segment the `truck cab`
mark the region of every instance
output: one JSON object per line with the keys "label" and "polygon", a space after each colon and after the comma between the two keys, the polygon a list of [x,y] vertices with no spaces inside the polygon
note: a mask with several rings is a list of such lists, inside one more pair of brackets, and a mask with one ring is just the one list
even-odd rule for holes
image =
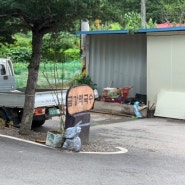
{"label": "truck cab", "polygon": [[[0,58],[0,121],[4,120],[2,121],[7,125],[12,122],[15,127],[19,127],[22,118],[24,107],[25,98],[26,98],[24,90],[17,90],[16,87],[16,80],[14,72],[14,70],[12,62],[9,58]],[[63,103],[65,100],[66,90],[65,92],[58,89],[54,90],[52,89],[50,90],[37,90],[35,93],[35,99],[33,116],[32,125],[37,127],[43,125],[45,121],[46,120],[51,118],[55,116],[60,116],[59,105],[59,103]]]}
{"label": "truck cab", "polygon": [[4,88],[0,88],[0,92],[9,92],[15,90],[16,90],[16,83],[13,67],[11,60],[8,58],[0,58],[0,87],[2,87]]}

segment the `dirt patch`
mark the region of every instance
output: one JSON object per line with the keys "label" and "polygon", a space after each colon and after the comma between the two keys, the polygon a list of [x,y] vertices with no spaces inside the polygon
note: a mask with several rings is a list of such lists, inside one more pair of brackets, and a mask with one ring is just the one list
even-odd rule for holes
{"label": "dirt patch", "polygon": [[30,134],[31,135],[23,135],[19,134],[19,129],[17,128],[11,127],[13,128],[4,127],[6,128],[1,128],[0,130],[0,134],[5,135],[6,135],[18,138],[27,140],[36,142],[37,140],[41,141],[45,141],[47,133],[45,132],[46,133],[42,132],[36,132],[32,130]]}
{"label": "dirt patch", "polygon": [[[99,131],[99,125],[105,125],[114,123],[115,124],[119,122],[124,122],[134,120],[130,118],[122,116],[116,116],[112,115],[95,113],[91,113],[91,126],[88,144],[84,145],[82,145],[82,147],[81,151],[88,152],[114,152],[118,150],[115,147],[115,140],[113,139],[109,139],[112,137],[108,134],[101,135],[100,133],[102,132],[102,127]],[[49,131],[58,129],[58,118],[54,118],[54,119],[45,123],[44,126],[32,130],[30,135],[20,135],[19,133],[19,129],[13,127],[9,128],[5,127],[6,128],[0,128],[0,134],[14,137],[44,144],[45,144],[47,133]]]}
{"label": "dirt patch", "polygon": [[[47,133],[47,131],[43,132],[44,131],[34,131],[32,130],[30,135],[20,135],[19,133],[19,129],[14,127],[10,128],[4,127],[6,128],[0,128],[0,134],[2,135],[6,135],[22,139],[39,143],[45,145]],[[93,133],[92,131],[90,134],[90,136],[89,143],[85,145],[82,145],[82,147],[81,151],[88,152],[112,152],[116,151],[115,147],[110,143],[105,141],[104,138],[99,138],[101,137],[96,138]],[[60,150],[63,148],[57,148]]]}

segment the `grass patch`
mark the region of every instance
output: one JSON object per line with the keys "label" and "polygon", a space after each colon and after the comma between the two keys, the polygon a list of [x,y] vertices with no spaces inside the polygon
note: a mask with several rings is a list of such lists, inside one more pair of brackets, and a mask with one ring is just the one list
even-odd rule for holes
{"label": "grass patch", "polygon": [[[72,81],[76,74],[80,74],[81,72],[81,62],[80,60],[78,61],[74,61],[63,63],[41,63],[39,73],[38,80],[37,84],[38,88],[45,88],[49,87],[49,85],[46,78],[48,78],[49,82],[54,85],[60,86],[63,83],[64,86],[68,86],[71,80]],[[22,63],[15,63],[14,66],[15,77],[16,77],[17,88],[25,88],[26,86],[28,74],[28,68],[27,70],[28,64]]]}

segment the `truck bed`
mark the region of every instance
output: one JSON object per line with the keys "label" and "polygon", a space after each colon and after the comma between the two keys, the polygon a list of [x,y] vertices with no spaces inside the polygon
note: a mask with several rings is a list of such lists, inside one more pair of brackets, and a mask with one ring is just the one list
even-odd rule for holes
{"label": "truck bed", "polygon": [[[58,104],[58,98],[60,101],[60,103],[65,104],[66,102],[66,94],[67,90],[59,90],[55,91],[51,90],[41,90],[40,92],[36,92],[35,95],[35,102],[34,106],[35,108],[40,107],[49,107],[54,106]],[[8,107],[15,108],[13,107],[23,108],[25,100],[25,94],[23,91],[15,90],[16,91],[8,92],[0,92],[0,107]]]}

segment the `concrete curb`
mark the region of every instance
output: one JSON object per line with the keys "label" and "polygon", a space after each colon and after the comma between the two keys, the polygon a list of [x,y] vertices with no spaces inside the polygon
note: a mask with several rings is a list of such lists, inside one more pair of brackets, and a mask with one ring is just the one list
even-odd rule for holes
{"label": "concrete curb", "polygon": [[[23,139],[15,137],[4,135],[0,134],[0,137],[2,137],[14,140],[23,142],[39,146],[52,149],[54,150],[58,150],[56,148],[50,147],[46,145],[41,144],[36,142]],[[110,154],[123,154],[128,152],[128,150],[124,148],[120,147],[114,147],[120,150],[119,151],[111,152],[79,152],[79,154],[105,154],[103,155],[107,154],[105,155]],[[77,152],[73,152],[71,153],[76,153]],[[68,152],[70,153],[71,152],[67,151]]]}
{"label": "concrete curb", "polygon": [[[93,112],[106,113],[116,115],[121,115],[129,117],[131,116],[135,116],[133,105],[130,105],[118,103],[114,103],[99,101],[95,101],[93,110],[91,111]],[[143,117],[147,117],[147,110],[146,108],[142,110],[141,109],[141,113]]]}

